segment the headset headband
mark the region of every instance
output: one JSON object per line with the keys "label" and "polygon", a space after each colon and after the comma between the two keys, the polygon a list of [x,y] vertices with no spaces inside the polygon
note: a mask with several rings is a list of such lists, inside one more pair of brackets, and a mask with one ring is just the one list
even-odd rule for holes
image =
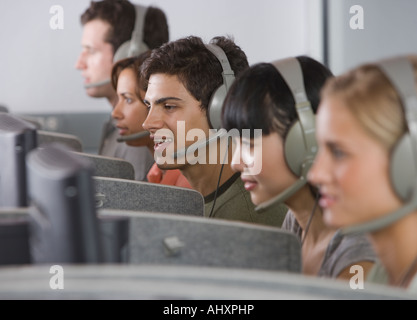
{"label": "headset headband", "polygon": [[114,55],[113,61],[116,62],[123,59],[136,56],[148,50],[147,46],[143,40],[143,36],[145,23],[145,19],[148,8],[144,6],[140,5],[135,5],[135,22],[133,31],[130,39],[122,44],[118,49]]}
{"label": "headset headband", "polygon": [[[407,58],[403,57],[381,61],[379,64],[380,69],[385,73],[396,90],[403,104],[405,116],[412,141],[412,149],[415,159],[417,159],[417,95],[414,77],[413,67],[411,63]],[[417,162],[415,162],[416,167],[417,169]]]}
{"label": "headset headband", "polygon": [[143,6],[139,5],[135,5],[135,10],[136,14],[134,30],[133,30],[131,39],[130,56],[133,56],[138,55],[143,52],[147,49],[147,47],[144,43],[143,38],[145,22],[146,12],[147,14],[148,7]]}
{"label": "headset headband", "polygon": [[305,89],[302,70],[298,59],[292,57],[285,59],[276,61],[272,63],[278,70],[289,87],[293,95],[296,104],[295,105],[299,120],[302,127],[303,136],[308,155],[306,156],[309,157],[314,158],[317,148],[315,133],[315,117],[310,102],[307,97]]}
{"label": "headset headband", "polygon": [[223,72],[222,70],[223,83],[226,87],[226,91],[228,91],[234,80],[235,79],[234,72],[231,67],[228,59],[223,49],[218,46],[214,44],[205,44],[206,48],[213,53],[221,64],[222,68]]}
{"label": "headset headband", "polygon": [[212,95],[208,107],[208,111],[209,121],[213,128],[217,129],[221,129],[221,115],[223,103],[228,91],[235,79],[234,72],[231,67],[228,59],[226,54],[221,47],[215,44],[205,44],[206,48],[214,55],[220,63],[222,67],[222,74],[223,82],[215,91]]}

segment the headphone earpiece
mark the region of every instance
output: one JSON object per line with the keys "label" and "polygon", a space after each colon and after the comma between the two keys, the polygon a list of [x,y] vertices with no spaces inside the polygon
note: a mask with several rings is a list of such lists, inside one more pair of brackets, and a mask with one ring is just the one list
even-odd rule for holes
{"label": "headphone earpiece", "polygon": [[225,53],[219,46],[212,44],[206,44],[206,48],[216,56],[222,66],[222,70],[223,84],[215,90],[214,94],[211,96],[208,107],[209,122],[210,122],[214,129],[221,129],[221,114],[223,103],[226,97],[228,91],[230,87],[235,79],[234,73],[231,67],[227,57]]}
{"label": "headphone earpiece", "polygon": [[291,171],[298,177],[302,176],[303,171],[308,171],[313,163],[313,157],[307,158],[306,153],[306,149],[304,141],[304,136],[303,129],[301,125],[300,121],[296,121],[291,127],[289,131],[285,140],[284,147],[284,153],[286,162]]}
{"label": "headphone earpiece", "polygon": [[113,61],[116,62],[123,59],[136,56],[148,50],[147,45],[143,41],[143,36],[145,21],[146,14],[148,8],[140,5],[135,5],[135,12],[136,14],[135,19],[135,23],[131,38],[131,39],[125,42],[119,47],[114,55]]}
{"label": "headphone earpiece", "polygon": [[407,122],[408,130],[397,142],[392,151],[390,165],[390,176],[393,187],[396,193],[403,201],[407,201],[416,193],[417,161],[417,99],[416,84],[414,78],[414,71],[411,62],[404,56],[399,58],[394,58],[381,61],[378,65],[380,69],[388,78],[398,93],[404,109],[405,118]]}
{"label": "headphone earpiece", "polygon": [[413,189],[416,185],[416,181],[417,173],[415,165],[416,165],[416,159],[413,154],[413,150],[412,141],[409,134],[405,134],[395,145],[391,156],[390,169],[390,175],[393,187],[397,195],[404,201],[409,200],[412,195]]}
{"label": "headphone earpiece", "polygon": [[296,176],[305,179],[307,174],[313,163],[318,148],[315,136],[315,115],[305,92],[302,70],[299,61],[295,58],[289,58],[287,59],[279,60],[272,63],[281,75],[289,87],[293,95],[295,102],[295,107],[298,115],[298,119],[289,130],[284,143],[284,154],[287,165]]}

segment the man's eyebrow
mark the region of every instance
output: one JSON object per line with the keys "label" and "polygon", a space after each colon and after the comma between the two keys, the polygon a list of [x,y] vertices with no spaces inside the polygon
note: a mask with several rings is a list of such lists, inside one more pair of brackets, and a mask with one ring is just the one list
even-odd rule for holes
{"label": "man's eyebrow", "polygon": [[[182,99],[175,97],[162,97],[164,98],[157,99],[155,102],[156,105],[162,104],[169,100],[182,101]],[[148,100],[144,99],[144,103],[149,105],[151,103]]]}

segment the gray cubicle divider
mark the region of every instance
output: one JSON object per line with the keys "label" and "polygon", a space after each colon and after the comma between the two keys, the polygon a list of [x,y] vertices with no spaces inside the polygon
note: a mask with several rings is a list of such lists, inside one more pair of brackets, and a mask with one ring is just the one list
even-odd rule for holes
{"label": "gray cubicle divider", "polygon": [[95,169],[95,176],[134,180],[135,174],[133,165],[129,162],[123,159],[91,154],[79,152],[74,152],[84,158],[88,159],[93,165]]}
{"label": "gray cubicle divider", "polygon": [[103,131],[103,125],[111,118],[110,111],[108,112],[83,112],[39,113],[34,114],[30,113],[24,113],[20,116],[33,118],[34,119],[41,124],[43,130],[51,132],[56,132],[74,135],[81,140],[83,147],[83,152],[94,154],[98,154],[101,138]]}
{"label": "gray cubicle divider", "polygon": [[192,189],[146,182],[112,178],[100,177],[94,177],[96,190],[96,201],[98,209],[113,209],[167,213],[174,213],[187,215],[204,216],[204,199],[200,193]]}
{"label": "gray cubicle divider", "polygon": [[50,132],[42,130],[38,130],[37,132],[38,138],[38,146],[41,147],[48,144],[53,143],[57,143],[62,144],[68,147],[73,151],[82,152],[83,150],[82,142],[81,141],[78,137],[74,135],[55,132]]}
{"label": "gray cubicle divider", "polygon": [[212,219],[203,217],[141,212],[129,212],[105,211],[101,213],[101,217],[108,215],[128,217],[130,221],[127,254],[127,262],[133,264],[153,264],[196,265],[201,266],[272,270],[300,273],[302,268],[301,261],[301,247],[299,239],[295,234],[283,229],[229,220]]}
{"label": "gray cubicle divider", "polygon": [[[52,290],[51,279],[56,276],[56,269],[52,264],[42,265],[30,265],[22,262],[18,265],[0,265],[0,300],[28,299],[43,300],[49,299],[80,300],[84,299],[105,300],[128,299],[159,300],[163,299],[174,300],[287,300],[417,300],[417,294],[389,286],[378,285],[365,282],[363,288],[350,288],[350,282],[309,276],[294,272],[260,269],[252,269],[245,265],[237,267],[199,266],[188,264],[170,264],[162,260],[160,264],[150,263],[142,260],[143,264],[93,264],[81,265],[63,264],[62,268],[65,286],[63,290]],[[204,253],[188,251],[186,240],[172,242],[172,234],[168,236],[169,242],[165,241],[163,231],[158,231],[159,235],[148,235],[153,230],[148,230],[147,239],[143,244],[146,250],[163,252],[167,251],[166,242],[171,244],[169,252],[175,260],[181,255],[202,254]],[[140,223],[142,229],[156,224],[145,222],[142,218],[148,219],[153,216],[157,220],[161,218],[155,213],[136,213],[107,210],[102,210],[98,213],[100,218],[107,217],[115,217],[128,218],[132,223],[130,229],[134,242],[144,240],[137,236],[137,227]],[[2,208],[0,212],[0,220],[9,221],[24,221],[28,214],[28,208]],[[182,216],[183,224],[174,223],[173,230],[191,234],[189,230],[185,229],[187,221],[204,218]],[[172,244],[178,243],[184,243],[175,254],[172,250]],[[210,240],[201,233],[198,238],[201,242]],[[163,214],[164,219],[176,216]],[[1,240],[0,246],[9,244]],[[180,233],[176,232],[177,238],[181,240]],[[196,228],[194,236],[201,228]],[[145,244],[154,241],[150,246]],[[252,241],[258,241],[252,237]],[[16,234],[21,235],[20,231]]]}

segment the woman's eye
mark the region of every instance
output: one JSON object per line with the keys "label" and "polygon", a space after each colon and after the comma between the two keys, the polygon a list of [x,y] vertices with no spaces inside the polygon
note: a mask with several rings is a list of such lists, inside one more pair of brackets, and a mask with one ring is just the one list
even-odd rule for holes
{"label": "woman's eye", "polygon": [[346,153],[340,149],[335,147],[334,146],[331,151],[334,158],[337,159],[341,159],[345,157],[346,155]]}
{"label": "woman's eye", "polygon": [[131,98],[127,98],[125,99],[128,104],[132,103],[133,100]]}

